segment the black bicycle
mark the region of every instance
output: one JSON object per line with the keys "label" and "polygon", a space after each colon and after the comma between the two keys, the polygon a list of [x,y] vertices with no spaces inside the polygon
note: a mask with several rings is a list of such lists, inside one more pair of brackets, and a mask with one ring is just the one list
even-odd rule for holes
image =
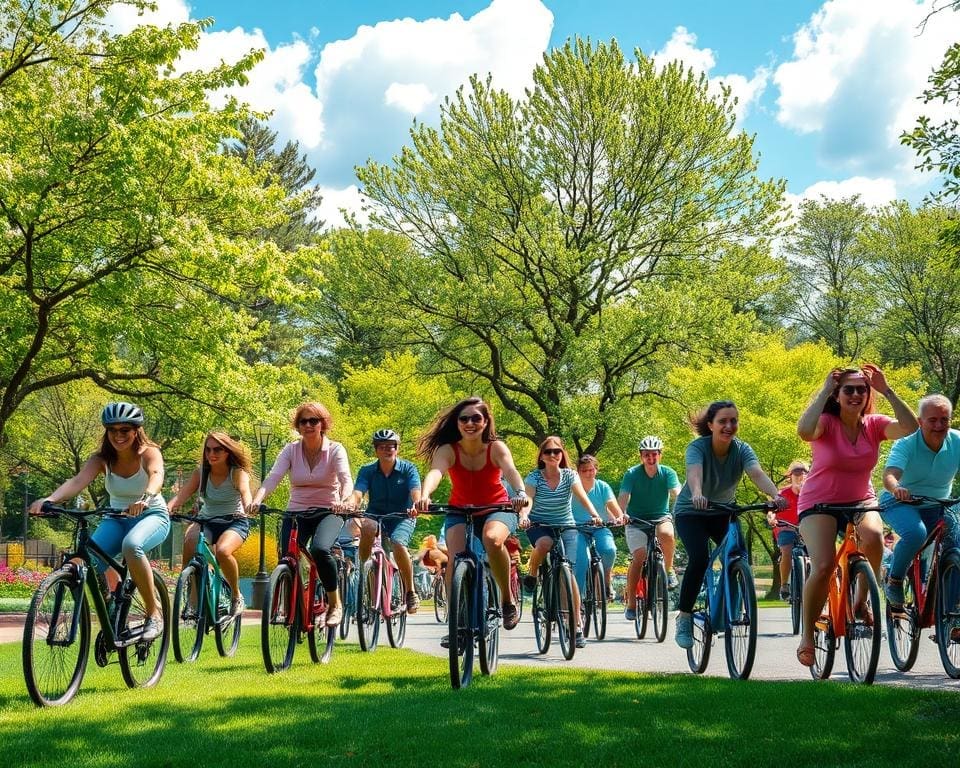
{"label": "black bicycle", "polygon": [[647,554],[636,588],[637,607],[634,621],[635,631],[638,639],[644,639],[647,631],[648,619],[652,619],[654,637],[658,643],[664,642],[666,636],[669,610],[667,573],[664,554],[656,534],[656,523],[643,520],[630,519],[629,525],[644,529],[648,539]]}
{"label": "black bicycle", "polygon": [[[41,517],[67,517],[75,523],[72,552],[64,555],[60,567],[45,578],[34,593],[25,621],[22,651],[23,671],[29,695],[38,706],[53,706],[68,703],[77,692],[84,676],[91,642],[91,621],[89,603],[93,604],[101,628],[93,644],[95,662],[103,668],[109,664],[112,653],[117,652],[122,675],[128,687],[151,687],[161,678],[164,669],[170,634],[170,605],[167,587],[158,573],[153,571],[154,595],[163,617],[162,634],[154,639],[143,639],[144,624],[148,617],[143,600],[128,573],[126,563],[109,556],[90,536],[88,518],[101,515],[125,516],[119,509],[103,508],[88,511],[64,508],[48,502],[42,506]],[[120,581],[108,600],[105,585],[91,562],[91,554],[120,574]]]}
{"label": "black bicycle", "polygon": [[[589,560],[587,568],[584,593],[581,597],[581,612],[584,637],[589,639],[592,625],[597,641],[605,639],[607,620],[607,601],[606,576],[604,567],[592,536],[587,550]],[[608,525],[590,525],[579,525],[579,530],[584,533],[591,533],[603,527],[612,527]]]}
{"label": "black bicycle", "polygon": [[789,591],[787,601],[790,607],[793,635],[799,635],[801,628],[803,589],[810,572],[810,566],[809,557],[798,526],[778,519],[775,526],[795,532],[796,537],[792,546]]}
{"label": "black bicycle", "polygon": [[553,626],[556,626],[558,639],[563,657],[569,661],[575,654],[578,617],[574,608],[574,584],[571,563],[567,558],[561,534],[566,530],[576,530],[578,526],[545,526],[537,522],[536,525],[552,530],[553,546],[539,566],[536,584],[534,588],[531,608],[538,651],[542,654],[548,651],[551,643]]}

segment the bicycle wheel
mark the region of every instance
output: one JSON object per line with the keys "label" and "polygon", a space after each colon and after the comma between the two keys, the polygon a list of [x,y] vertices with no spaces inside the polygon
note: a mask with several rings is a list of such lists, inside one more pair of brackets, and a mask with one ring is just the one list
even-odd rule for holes
{"label": "bicycle wheel", "polygon": [[475,574],[473,564],[466,559],[456,563],[448,608],[448,649],[450,677],[452,688],[457,689],[468,686],[472,678],[474,654],[473,632],[470,618],[470,606]]}
{"label": "bicycle wheel", "polygon": [[312,615],[309,622],[312,628],[307,631],[308,648],[312,663],[328,663],[331,657],[337,631],[337,627],[325,625],[327,611],[329,606],[327,595],[322,584],[318,579],[316,586],[312,605]]}
{"label": "bicycle wheel", "polygon": [[725,635],[725,648],[728,672],[732,679],[748,679],[755,659],[757,639],[757,622],[758,618],[756,594],[751,570],[745,560],[737,560],[732,563],[729,575],[729,600],[726,604],[727,624]]}
{"label": "bicycle wheel", "polygon": [[902,672],[910,671],[918,657],[920,632],[914,594],[909,573],[903,578],[904,602],[902,610],[892,611],[889,603],[886,604],[886,623],[888,643],[891,657],[895,667]]}
{"label": "bicycle wheel", "polygon": [[824,611],[816,622],[814,630],[814,663],[809,669],[813,678],[819,680],[828,679],[831,675],[835,659],[836,647],[836,637],[832,622],[825,606]]}
{"label": "bicycle wheel", "polygon": [[[170,619],[171,609],[168,591],[163,579],[156,571],[152,571],[153,579],[154,597],[162,616],[162,631],[159,637],[148,641],[139,640],[133,644],[124,646],[119,649],[119,661],[122,675],[125,682],[131,688],[153,686],[161,677],[164,669],[170,640]],[[121,635],[131,636],[141,631],[148,614],[143,600],[138,590],[134,589],[129,604],[126,608],[125,622],[121,621],[125,628]]]}
{"label": "bicycle wheel", "polygon": [[391,615],[386,622],[387,635],[391,647],[398,648],[403,646],[406,628],[407,616],[405,600],[406,588],[399,570],[394,569],[391,577],[390,604]]}
{"label": "bicycle wheel", "polygon": [[370,560],[364,564],[360,585],[357,618],[358,637],[361,650],[371,652],[376,649],[379,637],[380,625],[380,618],[379,595],[377,591],[377,567],[374,561]]}
{"label": "bicycle wheel", "polygon": [[[880,609],[879,591],[873,571],[868,562],[864,560],[857,560],[850,565],[847,600],[848,612],[844,644],[849,677],[852,681],[867,684],[872,683],[877,669],[882,638],[881,636]],[[872,620],[855,614],[857,583],[866,588]]]}
{"label": "bicycle wheel", "polygon": [[299,634],[299,595],[294,593],[294,575],[289,565],[281,562],[271,574],[268,591],[265,597],[268,601],[263,607],[261,613],[261,650],[266,672],[271,673],[284,671],[291,666]]}
{"label": "bicycle wheel", "polygon": [[172,642],[175,659],[180,663],[191,662],[197,659],[202,647],[205,631],[206,612],[203,605],[202,574],[195,565],[189,564],[183,568],[176,584],[173,608],[174,620],[172,627]]}
{"label": "bicycle wheel", "polygon": [[510,590],[517,608],[518,614],[518,623],[522,618],[524,597],[523,590],[521,585],[519,573],[515,566],[511,568],[510,577]]}
{"label": "bicycle wheel", "polygon": [[481,619],[482,624],[478,638],[478,649],[481,674],[490,675],[496,671],[498,664],[499,642],[499,633],[502,621],[499,593],[496,583],[491,574],[487,572],[484,577],[485,581],[484,596],[484,612]]}
{"label": "bicycle wheel", "polygon": [[358,577],[357,568],[341,565],[338,576],[338,581],[343,610],[343,616],[338,628],[340,640],[345,640],[349,634],[350,626],[356,612]]}
{"label": "bicycle wheel", "polygon": [[219,655],[224,658],[234,656],[238,647],[241,633],[242,615],[232,615],[233,592],[224,578],[220,575],[220,596],[218,608],[218,618],[214,628],[214,632],[217,650]]}
{"label": "bicycle wheel", "polygon": [[447,621],[447,609],[446,586],[442,579],[438,578],[434,580],[434,588],[433,593],[435,616],[438,623],[443,623]]}
{"label": "bicycle wheel", "polygon": [[601,562],[595,575],[594,588],[594,597],[596,604],[594,615],[594,619],[597,639],[601,640],[605,639],[607,624],[607,614],[608,610],[607,603],[606,580],[606,574]]}
{"label": "bicycle wheel", "polygon": [[89,652],[91,628],[89,610],[82,582],[71,572],[60,569],[47,576],[34,593],[25,621],[22,648],[22,660],[25,682],[31,698],[37,706],[54,706],[64,704],[71,700],[78,690],[84,675]]}
{"label": "bicycle wheel", "polygon": [[802,607],[802,597],[805,578],[805,570],[802,556],[798,553],[792,554],[789,596],[792,627],[792,634],[795,636],[799,634],[801,629]]}
{"label": "bicycle wheel", "polygon": [[950,550],[941,556],[935,608],[936,636],[941,662],[947,675],[954,679],[960,678],[960,551]]}
{"label": "bicycle wheel", "polygon": [[[692,672],[700,674],[706,670],[710,656],[713,632],[710,619],[709,607],[707,606],[705,585],[704,581],[704,586],[697,598],[692,613],[692,629],[693,643],[692,647],[686,650],[688,665]],[[711,577],[709,570],[704,579]]]}
{"label": "bicycle wheel", "polygon": [[644,564],[637,585],[637,602],[636,615],[634,623],[635,627],[635,631],[638,639],[644,639],[647,631],[649,603],[648,596],[652,595],[652,590],[654,586],[648,559]]}
{"label": "bicycle wheel", "polygon": [[655,583],[651,585],[649,604],[654,636],[658,643],[664,642],[667,632],[668,616],[669,612],[667,578],[665,566],[662,560],[657,560],[651,574]]}
{"label": "bicycle wheel", "polygon": [[545,572],[542,568],[541,573],[537,580],[532,597],[531,610],[534,626],[536,643],[539,653],[544,654],[548,651],[551,642],[552,622],[547,597],[544,592]]}
{"label": "bicycle wheel", "polygon": [[578,616],[574,608],[573,579],[569,563],[563,561],[554,572],[554,607],[557,624],[557,631],[560,648],[564,659],[569,660],[573,658],[576,648],[575,640],[578,621]]}

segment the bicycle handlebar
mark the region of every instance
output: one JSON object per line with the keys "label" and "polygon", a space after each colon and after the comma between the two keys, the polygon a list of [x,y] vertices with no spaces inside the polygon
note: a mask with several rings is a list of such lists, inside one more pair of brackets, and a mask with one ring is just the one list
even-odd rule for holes
{"label": "bicycle handlebar", "polygon": [[827,513],[842,513],[851,514],[849,513],[880,512],[884,511],[884,507],[878,506],[865,506],[850,504],[839,504],[822,503],[813,505],[812,511]]}
{"label": "bicycle handlebar", "polygon": [[76,519],[80,519],[98,515],[118,517],[125,515],[125,510],[118,509],[110,507],[99,507],[91,510],[87,510],[63,507],[52,502],[44,502],[40,513],[32,516],[39,517],[55,518],[64,515]]}
{"label": "bicycle handlebar", "polygon": [[943,499],[922,495],[912,495],[911,499],[905,503],[918,505],[926,503],[929,504],[936,504],[945,509],[955,505],[960,504],[960,498],[947,498]]}
{"label": "bicycle handlebar", "polygon": [[196,522],[200,523],[215,522],[232,522],[238,520],[248,520],[251,518],[244,514],[223,515],[208,517],[201,517],[194,515],[174,514],[170,514],[170,519],[175,521],[186,522]]}
{"label": "bicycle handlebar", "polygon": [[429,506],[429,513],[434,514],[462,514],[473,515],[499,511],[508,512],[515,512],[512,504],[508,503],[501,503],[485,505],[463,505],[437,504],[431,503]]}
{"label": "bicycle handlebar", "polygon": [[760,503],[748,505],[739,505],[733,502],[710,502],[704,511],[717,511],[729,513],[734,516],[738,516],[745,512],[752,511],[774,511],[780,509],[775,502],[769,501]]}

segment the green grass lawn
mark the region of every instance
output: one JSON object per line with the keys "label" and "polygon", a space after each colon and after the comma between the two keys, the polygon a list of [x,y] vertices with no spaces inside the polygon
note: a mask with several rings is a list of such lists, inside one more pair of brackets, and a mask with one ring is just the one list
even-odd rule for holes
{"label": "green grass lawn", "polygon": [[68,765],[72,768],[131,766],[311,766],[503,766],[767,766],[788,760],[791,767],[951,764],[960,746],[960,700],[955,693],[833,683],[739,683],[721,678],[502,667],[493,678],[478,678],[468,690],[450,690],[445,660],[385,648],[363,655],[354,644],[338,647],[330,666],[311,665],[306,647],[300,646],[291,671],[271,677],[263,671],[256,628],[246,628],[238,657],[219,660],[211,637],[198,663],[185,667],[172,662],[157,688],[138,692],[124,688],[117,665],[99,670],[91,660],[81,693],[67,707],[39,710],[29,701],[22,681],[19,643],[0,645],[0,746],[4,765],[21,768]]}

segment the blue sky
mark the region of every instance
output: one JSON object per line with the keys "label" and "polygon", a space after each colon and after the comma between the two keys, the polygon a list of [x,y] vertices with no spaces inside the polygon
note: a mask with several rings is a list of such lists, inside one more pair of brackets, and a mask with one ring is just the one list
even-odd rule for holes
{"label": "blue sky", "polygon": [[740,97],[740,127],[755,136],[761,175],[786,179],[791,198],[860,194],[868,203],[881,204],[897,197],[917,203],[937,182],[914,171],[914,155],[899,145],[898,137],[924,108],[917,98],[949,43],[960,38],[960,13],[940,13],[921,35],[916,27],[933,5],[947,0],[751,0],[650,2],[646,0],[412,0],[343,2],[295,0],[158,0],[157,22],[214,17],[215,23],[188,64],[199,67],[233,59],[252,48],[264,48],[267,56],[240,96],[254,107],[272,113],[271,122],[282,138],[298,140],[315,168],[327,200],[323,218],[336,223],[338,206],[354,207],[358,201],[353,168],[371,158],[385,162],[405,143],[412,119],[435,123],[441,101],[472,73],[492,71],[495,82],[518,97],[544,52],[576,35],[597,40],[615,38],[629,54],[638,47],[659,62],[677,58],[707,75],[717,88],[722,81]]}

